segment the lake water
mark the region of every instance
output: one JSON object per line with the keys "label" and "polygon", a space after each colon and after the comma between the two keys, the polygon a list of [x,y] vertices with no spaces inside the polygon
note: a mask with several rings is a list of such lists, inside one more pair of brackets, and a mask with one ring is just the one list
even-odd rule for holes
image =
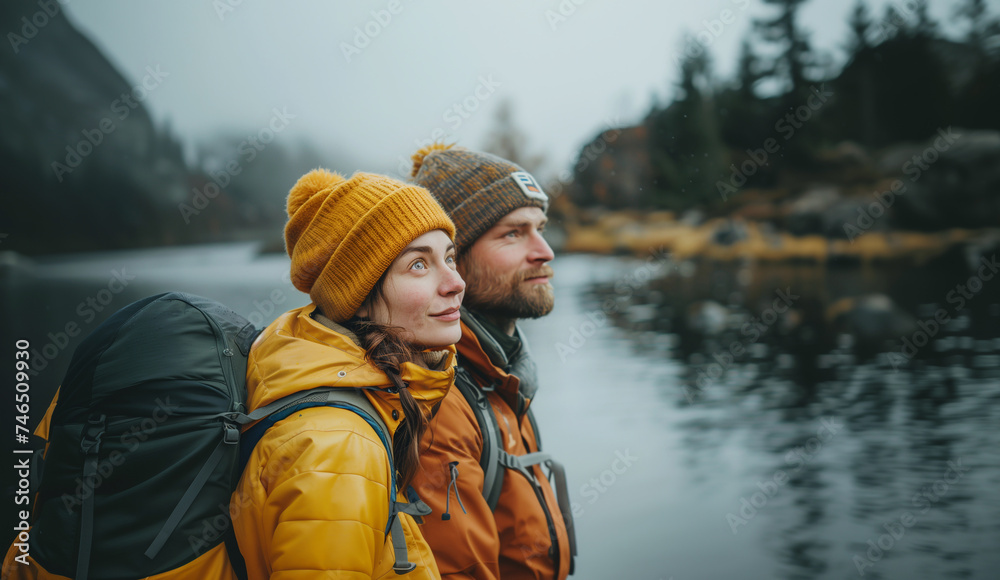
{"label": "lake water", "polygon": [[[567,465],[579,544],[576,578],[602,580],[621,577],[666,580],[733,578],[998,578],[1000,569],[1000,282],[978,277],[967,256],[915,269],[679,264],[656,254],[641,258],[559,255],[555,261],[556,309],[543,319],[523,323],[538,362],[542,385],[535,402],[545,447]],[[252,244],[55,257],[32,261],[0,259],[4,322],[0,338],[9,361],[17,338],[29,339],[43,368],[32,380],[32,416],[36,422],[66,369],[74,346],[111,312],[143,296],[166,290],[183,290],[221,300],[261,325],[309,299],[289,284],[285,255],[257,255]],[[14,413],[7,402],[4,421]],[[965,293],[949,294],[960,283]]]}

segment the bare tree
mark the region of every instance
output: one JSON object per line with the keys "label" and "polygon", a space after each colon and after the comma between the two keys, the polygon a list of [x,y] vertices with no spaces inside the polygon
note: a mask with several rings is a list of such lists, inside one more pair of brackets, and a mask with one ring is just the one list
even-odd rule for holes
{"label": "bare tree", "polygon": [[544,154],[528,154],[528,136],[514,124],[514,106],[510,99],[505,98],[499,104],[494,117],[494,123],[484,145],[484,150],[519,165],[527,171],[534,174],[544,165],[545,159]]}

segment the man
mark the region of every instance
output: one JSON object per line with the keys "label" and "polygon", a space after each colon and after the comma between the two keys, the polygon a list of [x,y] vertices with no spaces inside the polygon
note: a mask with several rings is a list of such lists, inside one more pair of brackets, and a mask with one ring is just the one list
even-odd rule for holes
{"label": "man", "polygon": [[[560,465],[539,454],[539,438],[529,408],[537,387],[536,369],[524,337],[516,325],[517,319],[542,317],[552,310],[554,299],[551,283],[553,252],[542,236],[548,199],[532,176],[514,164],[494,156],[443,145],[432,145],[414,154],[413,180],[431,192],[455,223],[458,268],[467,285],[461,316],[463,335],[458,345],[459,361],[456,382],[432,420],[420,452],[422,469],[415,482],[416,491],[433,510],[421,528],[435,555],[442,576],[447,579],[474,578],[478,580],[565,579],[572,571],[573,533],[568,500],[565,496],[565,477]],[[561,497],[555,494],[543,467],[550,468]]]}

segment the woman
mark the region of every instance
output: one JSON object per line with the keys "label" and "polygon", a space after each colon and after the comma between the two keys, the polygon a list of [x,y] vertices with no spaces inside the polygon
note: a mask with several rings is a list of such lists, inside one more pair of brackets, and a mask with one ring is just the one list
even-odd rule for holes
{"label": "woman", "polygon": [[[293,284],[312,298],[312,304],[286,312],[264,331],[251,348],[247,372],[250,411],[292,394],[319,387],[360,389],[388,431],[392,458],[374,425],[354,411],[323,405],[297,410],[268,428],[254,448],[230,506],[239,547],[244,556],[250,580],[269,578],[394,578],[414,564],[407,578],[440,578],[434,559],[413,518],[404,512],[390,529],[390,489],[398,490],[396,499],[402,503],[419,464],[417,448],[432,411],[454,382],[454,345],[460,338],[459,310],[465,286],[455,267],[454,225],[426,190],[377,175],[358,173],[348,180],[322,169],[303,176],[290,192],[285,236]],[[406,553],[400,556],[400,535],[405,536]]]}

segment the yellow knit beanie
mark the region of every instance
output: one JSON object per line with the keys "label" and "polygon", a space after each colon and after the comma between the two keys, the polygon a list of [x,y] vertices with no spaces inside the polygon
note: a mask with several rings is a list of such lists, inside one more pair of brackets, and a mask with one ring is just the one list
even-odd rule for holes
{"label": "yellow knit beanie", "polygon": [[357,172],[349,179],[323,169],[316,169],[301,177],[290,191],[287,202],[288,222],[285,229],[286,250],[291,259],[291,279],[296,288],[307,293],[327,317],[336,322],[343,322],[353,315],[400,252],[417,237],[437,229],[444,230],[453,241],[456,229],[445,212],[424,188],[408,184],[380,175]]}

